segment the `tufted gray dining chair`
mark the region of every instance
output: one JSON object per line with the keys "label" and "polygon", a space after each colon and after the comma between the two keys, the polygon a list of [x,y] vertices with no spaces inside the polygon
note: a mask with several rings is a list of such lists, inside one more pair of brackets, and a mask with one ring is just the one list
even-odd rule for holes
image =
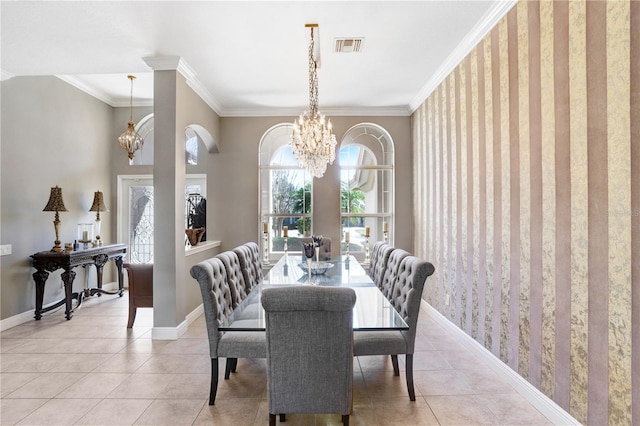
{"label": "tufted gray dining chair", "polygon": [[263,278],[262,267],[260,256],[260,251],[256,242],[249,242],[232,249],[237,255],[239,259],[246,286],[248,291],[262,282]]}
{"label": "tufted gray dining chair", "polygon": [[[231,369],[229,361],[239,358],[266,358],[266,340],[264,332],[222,332],[218,330],[219,325],[232,311],[232,297],[227,281],[225,266],[219,258],[211,258],[194,265],[190,270],[190,274],[199,284],[202,296],[209,343],[211,362],[211,382],[209,400],[209,405],[214,405],[217,391],[219,365],[218,361],[219,357],[227,357],[226,380]],[[235,361],[232,368],[235,369]]]}
{"label": "tufted gray dining chair", "polygon": [[369,275],[373,282],[382,290],[382,284],[389,257],[394,248],[387,243],[379,241],[373,247],[369,271]]}
{"label": "tufted gray dining chair", "polygon": [[352,402],[353,358],[353,307],[357,298],[353,289],[344,287],[287,286],[267,288],[263,290],[261,301],[265,311],[267,343],[267,372],[269,421],[271,426],[276,424],[276,414],[280,414],[280,422],[285,421],[285,413],[341,413],[343,424],[348,425]]}
{"label": "tufted gray dining chair", "polygon": [[393,363],[394,375],[399,376],[398,354],[405,354],[406,379],[408,392],[411,401],[415,401],[415,394],[413,382],[413,357],[418,316],[420,311],[421,297],[426,280],[435,270],[434,265],[409,254],[401,259],[395,281],[390,283],[391,292],[388,298],[391,303],[400,314],[409,327],[409,330],[395,331],[391,330],[383,331],[355,331],[354,336],[354,356],[379,355],[390,355]]}

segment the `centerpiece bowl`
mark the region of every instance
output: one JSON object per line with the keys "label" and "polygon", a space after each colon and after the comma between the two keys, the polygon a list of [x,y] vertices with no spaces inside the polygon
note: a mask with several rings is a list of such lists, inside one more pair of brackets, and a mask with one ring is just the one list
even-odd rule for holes
{"label": "centerpiece bowl", "polygon": [[304,272],[308,274],[310,269],[312,275],[321,275],[326,273],[327,271],[335,266],[333,263],[327,262],[317,262],[313,261],[315,262],[310,262],[310,266],[306,263],[302,262],[298,265]]}

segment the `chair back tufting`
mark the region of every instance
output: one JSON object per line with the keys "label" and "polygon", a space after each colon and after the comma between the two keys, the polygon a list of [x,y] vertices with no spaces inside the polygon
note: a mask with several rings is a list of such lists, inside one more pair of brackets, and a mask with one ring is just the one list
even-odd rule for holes
{"label": "chair back tufting", "polygon": [[402,249],[393,249],[389,255],[384,268],[384,272],[381,284],[379,287],[384,295],[388,298],[398,278],[400,265],[404,258],[410,255],[410,253]]}
{"label": "chair back tufting", "polygon": [[379,242],[374,245],[375,250],[377,247],[376,255],[371,257],[371,261],[369,270],[369,274],[375,284],[382,290],[383,286],[383,281],[385,270],[386,270],[390,254],[393,252],[394,248],[388,244],[383,242]]}
{"label": "chair back tufting", "polygon": [[238,256],[246,286],[248,292],[253,288],[261,283],[263,279],[262,268],[259,249],[258,245],[254,242],[249,242],[232,249]]}
{"label": "chair back tufting", "polygon": [[246,284],[238,255],[234,251],[229,250],[215,256],[221,260],[225,268],[227,280],[231,292],[233,309],[240,303],[240,302],[246,298],[249,292],[248,286]]}

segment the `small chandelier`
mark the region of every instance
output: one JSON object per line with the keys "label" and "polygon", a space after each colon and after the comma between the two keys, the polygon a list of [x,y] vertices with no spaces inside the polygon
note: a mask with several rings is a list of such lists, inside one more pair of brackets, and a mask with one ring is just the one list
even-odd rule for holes
{"label": "small chandelier", "polygon": [[318,24],[306,24],[311,31],[311,38],[308,52],[309,68],[309,110],[302,113],[293,125],[294,129],[290,141],[293,153],[300,165],[306,169],[315,177],[319,178],[323,176],[328,164],[332,164],[335,158],[336,137],[332,132],[332,126],[330,120],[325,120],[324,115],[318,111],[318,89],[317,64],[314,58],[314,28],[318,28]]}
{"label": "small chandelier", "polygon": [[118,139],[120,146],[128,152],[128,156],[130,160],[133,160],[135,151],[136,151],[142,148],[144,141],[142,137],[135,131],[134,124],[132,117],[132,109],[133,87],[133,81],[136,77],[132,75],[127,76],[131,81],[130,108],[130,119],[128,123],[128,129],[120,135]]}

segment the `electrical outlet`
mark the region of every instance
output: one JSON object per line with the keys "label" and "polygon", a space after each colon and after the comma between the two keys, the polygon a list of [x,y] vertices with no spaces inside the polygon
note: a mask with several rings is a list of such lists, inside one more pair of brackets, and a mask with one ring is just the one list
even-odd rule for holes
{"label": "electrical outlet", "polygon": [[450,305],[450,296],[451,295],[447,294],[445,296],[445,305],[448,306]]}
{"label": "electrical outlet", "polygon": [[11,255],[12,251],[12,245],[10,244],[6,244],[8,245],[0,245],[0,255],[2,256],[7,255]]}

